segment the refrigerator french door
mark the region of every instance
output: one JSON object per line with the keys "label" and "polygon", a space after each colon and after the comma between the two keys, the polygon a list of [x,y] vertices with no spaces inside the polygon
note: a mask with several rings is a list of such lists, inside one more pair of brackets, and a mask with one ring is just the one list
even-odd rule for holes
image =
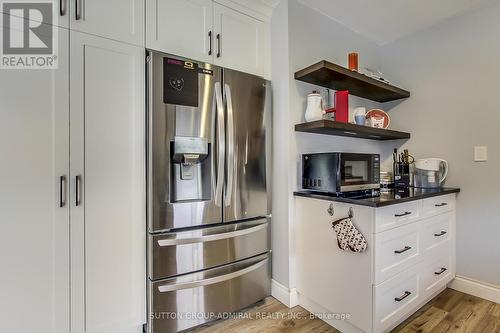
{"label": "refrigerator french door", "polygon": [[270,294],[270,198],[271,96],[270,83],[259,77],[179,57],[150,51],[147,57],[148,123],[148,264],[149,316],[148,331],[154,333],[177,332],[214,320],[217,313],[234,311],[250,305]]}

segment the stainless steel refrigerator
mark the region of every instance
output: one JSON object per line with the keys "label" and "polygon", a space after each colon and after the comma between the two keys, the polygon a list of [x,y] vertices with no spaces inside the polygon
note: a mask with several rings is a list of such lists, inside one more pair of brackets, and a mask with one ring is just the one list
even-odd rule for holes
{"label": "stainless steel refrigerator", "polygon": [[148,132],[148,285],[149,309],[148,332],[153,333],[164,333],[181,331],[223,317],[229,312],[244,308],[270,295],[271,264],[270,247],[271,195],[270,191],[271,157],[271,84],[262,78],[208,64],[150,51],[147,56]]}

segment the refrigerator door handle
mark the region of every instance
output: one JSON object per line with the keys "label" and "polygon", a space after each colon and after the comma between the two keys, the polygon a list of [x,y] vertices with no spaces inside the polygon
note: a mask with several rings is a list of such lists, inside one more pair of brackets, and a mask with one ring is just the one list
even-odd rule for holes
{"label": "refrigerator door handle", "polygon": [[215,161],[217,155],[218,160],[216,165],[218,175],[214,176],[215,164],[212,165],[212,178],[213,180],[212,185],[215,191],[214,196],[215,205],[220,207],[222,204],[222,199],[224,172],[225,148],[225,139],[224,134],[225,130],[224,126],[224,113],[222,97],[221,86],[220,82],[216,82],[214,87],[215,91],[215,100],[216,112],[214,112],[213,120],[214,132],[216,128],[217,144],[214,150],[214,155],[212,161]]}
{"label": "refrigerator door handle", "polygon": [[250,266],[237,271],[226,274],[205,279],[196,281],[191,281],[183,282],[175,284],[167,284],[158,286],[158,292],[162,293],[185,289],[189,289],[204,286],[213,284],[229,280],[243,275],[258,269],[263,266],[267,264],[268,259],[266,258]]}
{"label": "refrigerator door handle", "polygon": [[268,227],[268,222],[264,222],[257,225],[252,226],[244,229],[234,231],[224,232],[216,234],[208,235],[204,236],[179,238],[171,239],[161,239],[157,241],[158,245],[162,247],[172,246],[185,244],[200,243],[219,240],[238,237],[249,234],[259,231]]}
{"label": "refrigerator door handle", "polygon": [[235,149],[234,117],[231,94],[231,90],[230,85],[226,84],[224,85],[226,101],[227,109],[227,129],[228,147],[227,170],[227,180],[225,196],[225,206],[229,206],[231,204],[233,188],[236,158]]}

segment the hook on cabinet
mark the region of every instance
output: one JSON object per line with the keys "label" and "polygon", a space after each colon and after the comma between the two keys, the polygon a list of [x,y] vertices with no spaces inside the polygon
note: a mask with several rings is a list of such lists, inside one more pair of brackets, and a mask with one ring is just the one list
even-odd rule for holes
{"label": "hook on cabinet", "polygon": [[[348,216],[340,219],[336,220],[332,223],[332,227],[335,227],[335,225],[344,220],[348,218],[352,219],[354,216],[354,212],[352,207],[350,207],[348,211]],[[332,217],[333,215],[334,214],[329,212],[331,208],[332,212],[333,212],[333,205],[331,204],[329,209],[328,210],[328,211]]]}

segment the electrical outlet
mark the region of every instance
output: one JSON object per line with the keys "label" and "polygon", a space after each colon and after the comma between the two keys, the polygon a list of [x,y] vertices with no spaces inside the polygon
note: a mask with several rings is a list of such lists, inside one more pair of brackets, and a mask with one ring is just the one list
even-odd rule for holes
{"label": "electrical outlet", "polygon": [[483,162],[487,161],[488,157],[487,150],[487,146],[475,146],[474,149],[474,161],[477,162]]}

